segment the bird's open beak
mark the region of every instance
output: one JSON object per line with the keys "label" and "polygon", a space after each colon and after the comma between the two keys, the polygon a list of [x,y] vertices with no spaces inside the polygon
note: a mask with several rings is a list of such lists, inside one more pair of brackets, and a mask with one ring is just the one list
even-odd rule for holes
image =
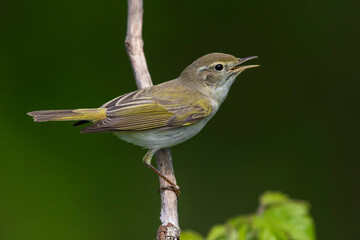
{"label": "bird's open beak", "polygon": [[235,73],[239,73],[247,69],[252,68],[258,67],[261,65],[252,65],[238,66],[241,64],[249,60],[256,58],[259,58],[256,56],[249,56],[251,57],[239,58],[237,63],[235,67],[231,68],[231,72],[232,71]]}

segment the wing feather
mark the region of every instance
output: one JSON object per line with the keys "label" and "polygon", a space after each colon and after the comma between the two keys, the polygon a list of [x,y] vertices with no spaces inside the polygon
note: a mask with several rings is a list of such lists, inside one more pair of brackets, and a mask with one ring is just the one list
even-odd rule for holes
{"label": "wing feather", "polygon": [[164,94],[153,94],[150,88],[129,93],[116,98],[106,103],[101,107],[106,109],[107,118],[97,122],[90,126],[83,129],[82,132],[88,133],[93,132],[124,131],[146,130],[150,129],[186,126],[192,124],[209,115],[211,111],[211,104],[205,100],[206,98],[199,98],[199,93],[192,95],[189,102],[189,95],[174,94],[168,95]]}

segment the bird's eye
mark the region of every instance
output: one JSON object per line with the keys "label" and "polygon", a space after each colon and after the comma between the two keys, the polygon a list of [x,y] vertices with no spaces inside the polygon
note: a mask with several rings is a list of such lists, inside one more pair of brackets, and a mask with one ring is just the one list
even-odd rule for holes
{"label": "bird's eye", "polygon": [[223,65],[222,64],[218,64],[215,66],[215,70],[220,71],[223,69]]}

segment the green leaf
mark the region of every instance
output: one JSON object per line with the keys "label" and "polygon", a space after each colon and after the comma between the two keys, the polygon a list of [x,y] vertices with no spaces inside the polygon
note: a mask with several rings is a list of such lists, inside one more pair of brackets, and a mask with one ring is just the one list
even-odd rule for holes
{"label": "green leaf", "polygon": [[189,230],[185,231],[184,230],[181,234],[181,240],[204,240],[204,238],[199,234],[193,231]]}
{"label": "green leaf", "polygon": [[308,210],[308,204],[302,202],[298,202],[291,200],[281,203],[280,205],[278,201],[276,205],[273,205],[267,208],[259,215],[254,218],[254,229],[257,229],[259,232],[259,240],[286,240],[290,239],[299,240],[314,240],[315,238],[313,221],[309,215]]}
{"label": "green leaf", "polygon": [[239,228],[249,223],[249,218],[252,216],[247,216],[241,215],[236,217],[235,217],[228,220],[227,223],[229,225],[235,228]]}
{"label": "green leaf", "polygon": [[[309,205],[305,202],[293,200],[283,193],[277,192],[267,192],[260,197],[260,205],[256,214],[250,215],[242,215],[229,219],[225,225],[217,225],[212,228],[207,236],[206,240],[315,240],[315,230],[314,223],[309,213]],[[183,232],[181,240],[205,240],[201,236],[193,232]]]}
{"label": "green leaf", "polygon": [[[227,221],[226,225],[230,228],[234,229],[234,236],[230,236],[234,239],[237,240],[248,240],[255,239],[254,236],[255,235],[251,233],[251,227],[250,225],[252,216],[250,215],[241,215],[236,217],[235,217]],[[230,238],[228,233],[228,239]]]}
{"label": "green leaf", "polygon": [[252,232],[251,230],[250,222],[246,222],[248,223],[241,225],[241,226],[238,230],[238,240],[257,240],[255,232]]}
{"label": "green leaf", "polygon": [[286,235],[283,232],[279,231],[278,232],[276,228],[273,229],[271,228],[265,228],[261,230],[259,234],[259,240],[286,240],[288,239]]}
{"label": "green leaf", "polygon": [[215,225],[210,231],[206,239],[207,240],[228,240],[227,238],[227,234],[226,227],[222,225]]}
{"label": "green leaf", "polygon": [[264,193],[260,198],[260,204],[265,207],[274,204],[279,204],[285,202],[289,200],[289,197],[286,195],[280,192],[272,192],[271,191]]}

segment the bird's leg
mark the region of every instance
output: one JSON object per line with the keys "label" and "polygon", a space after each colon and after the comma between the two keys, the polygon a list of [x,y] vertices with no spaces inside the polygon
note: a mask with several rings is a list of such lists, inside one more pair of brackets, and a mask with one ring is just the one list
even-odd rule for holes
{"label": "bird's leg", "polygon": [[150,169],[154,172],[160,177],[166,181],[167,183],[171,185],[170,187],[160,188],[160,190],[170,190],[174,191],[177,196],[181,195],[180,194],[180,188],[177,184],[173,183],[170,179],[165,176],[157,169],[153,166],[151,165],[151,161],[154,154],[156,153],[157,149],[149,149],[149,150],[145,155],[143,159],[143,163]]}

